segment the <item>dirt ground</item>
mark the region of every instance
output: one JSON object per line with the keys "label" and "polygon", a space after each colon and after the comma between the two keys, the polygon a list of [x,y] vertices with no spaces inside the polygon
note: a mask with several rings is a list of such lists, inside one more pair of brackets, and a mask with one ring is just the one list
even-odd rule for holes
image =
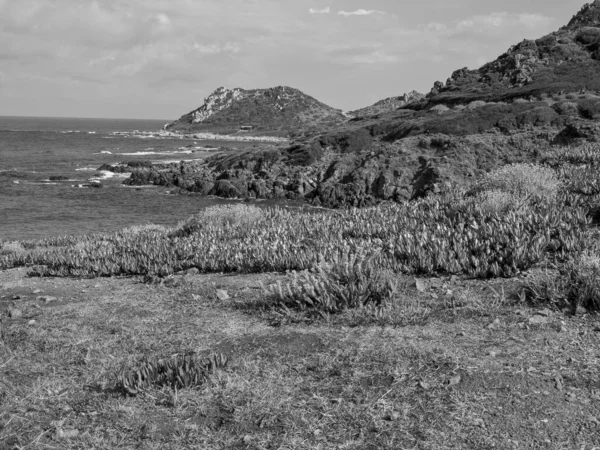
{"label": "dirt ground", "polygon": [[[284,275],[184,275],[153,284],[138,278],[109,278],[88,280],[28,277],[25,268],[0,272],[0,449],[383,449],[600,449],[600,376],[598,371],[600,326],[596,316],[532,308],[517,301],[521,280],[479,281],[456,279],[425,279],[414,288],[414,280],[406,278],[394,312],[400,318],[395,326],[357,321],[356,313],[305,322],[277,320],[277,313],[264,308],[264,286],[286,279]],[[132,368],[145,356],[169,357],[192,353],[202,356],[220,352],[229,357],[229,364],[197,388],[174,391],[169,388],[151,389],[132,397],[116,389],[116,371],[126,363]]]}

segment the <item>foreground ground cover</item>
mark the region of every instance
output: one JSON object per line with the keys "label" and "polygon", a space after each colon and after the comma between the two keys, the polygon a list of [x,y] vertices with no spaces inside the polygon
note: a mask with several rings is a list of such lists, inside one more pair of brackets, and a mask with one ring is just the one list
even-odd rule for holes
{"label": "foreground ground cover", "polygon": [[545,165],[511,165],[482,177],[469,187],[411,203],[318,213],[262,210],[251,205],[207,209],[170,229],[152,225],[132,227],[115,234],[52,238],[34,242],[2,242],[0,249],[0,441],[1,448],[139,448],[292,449],[594,448],[600,445],[600,390],[598,376],[598,327],[595,312],[600,308],[597,198],[596,152],[588,148],[546,155]]}
{"label": "foreground ground cover", "polygon": [[[414,278],[403,278],[393,305],[399,326],[360,325],[352,312],[303,323],[281,322],[275,312],[263,308],[265,286],[274,285],[285,276],[279,274],[245,275],[180,275],[161,284],[143,283],[141,278],[110,278],[87,280],[27,277],[23,268],[0,272],[0,310],[2,332],[0,343],[0,448],[70,448],[325,449],[459,449],[504,448],[590,449],[600,445],[600,387],[597,370],[599,355],[597,321],[587,314],[567,315],[542,309],[532,309],[516,300],[527,277],[497,282],[442,278],[421,279],[425,293],[412,286]],[[117,386],[115,375],[124,362],[133,367],[145,356],[169,357],[193,352],[202,356],[218,351],[230,357],[229,365],[200,386],[188,389],[151,388],[136,396],[125,395]]]}

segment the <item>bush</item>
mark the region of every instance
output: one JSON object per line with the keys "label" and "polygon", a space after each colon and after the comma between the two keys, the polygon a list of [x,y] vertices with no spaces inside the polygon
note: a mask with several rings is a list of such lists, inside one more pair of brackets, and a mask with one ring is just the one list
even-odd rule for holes
{"label": "bush", "polygon": [[172,234],[176,236],[188,236],[207,226],[220,228],[230,226],[245,226],[257,222],[263,218],[263,210],[255,206],[249,205],[238,204],[234,205],[219,205],[207,208],[197,214],[178,224]]}
{"label": "bush", "polygon": [[464,211],[475,210],[484,216],[495,214],[502,215],[511,211],[516,212],[523,211],[523,207],[527,202],[525,199],[513,193],[500,190],[489,190],[480,192],[473,196],[467,198],[457,204],[457,209],[463,209]]}
{"label": "bush", "polygon": [[579,107],[577,103],[572,101],[563,101],[556,103],[552,106],[555,111],[561,115],[575,116],[579,116]]}
{"label": "bush", "polygon": [[366,261],[351,255],[346,262],[340,264],[319,266],[315,271],[294,272],[292,281],[283,288],[280,284],[268,291],[285,311],[288,307],[304,310],[310,309],[326,313],[337,313],[349,309],[372,305],[380,306],[390,300],[396,292],[396,284],[392,279],[389,272],[377,267],[372,258]]}
{"label": "bush", "polygon": [[170,231],[170,229],[162,225],[152,224],[147,224],[145,225],[137,225],[128,227],[123,229],[120,233],[127,234],[133,234],[154,233],[166,233]]}
{"label": "bush", "polygon": [[24,253],[26,251],[22,244],[20,242],[16,241],[11,241],[13,242],[7,242],[3,243],[0,249],[0,255],[16,255]]}
{"label": "bush", "polygon": [[466,109],[471,110],[481,107],[486,105],[486,102],[481,100],[477,100],[470,103],[466,106]]}
{"label": "bush", "polygon": [[555,198],[561,185],[561,183],[553,169],[533,164],[519,164],[508,165],[487,174],[480,180],[468,191],[467,195],[476,195],[486,191],[500,191],[512,194],[522,198],[532,198],[550,200]]}
{"label": "bush", "polygon": [[546,272],[527,280],[525,288],[526,298],[534,304],[549,304],[558,308],[568,308],[575,312],[577,307],[581,306],[587,309],[596,311],[600,310],[600,257],[596,254],[585,253],[575,260],[567,263],[558,268],[558,272]]}
{"label": "bush", "polygon": [[434,106],[428,111],[436,113],[441,114],[450,110],[450,108],[442,104],[439,104]]}

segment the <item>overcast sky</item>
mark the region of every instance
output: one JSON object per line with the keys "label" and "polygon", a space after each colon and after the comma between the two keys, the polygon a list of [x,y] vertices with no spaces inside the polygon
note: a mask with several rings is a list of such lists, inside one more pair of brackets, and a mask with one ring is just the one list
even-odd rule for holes
{"label": "overcast sky", "polygon": [[371,104],[380,99],[414,90],[428,92],[436,79],[444,82],[453,70],[466,66],[476,68],[493,59],[524,38],[536,38],[562,27],[581,7],[584,1],[544,0],[418,0],[10,0],[0,0],[0,115],[145,118],[174,119],[202,104],[205,97],[218,87],[262,88],[281,85],[293,86],[336,108],[351,110]]}

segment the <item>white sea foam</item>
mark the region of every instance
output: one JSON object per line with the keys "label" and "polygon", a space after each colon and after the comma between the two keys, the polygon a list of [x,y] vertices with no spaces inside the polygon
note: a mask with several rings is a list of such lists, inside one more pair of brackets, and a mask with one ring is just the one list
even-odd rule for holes
{"label": "white sea foam", "polygon": [[202,133],[182,134],[170,132],[162,130],[157,132],[145,132],[134,130],[135,131],[127,132],[116,131],[109,134],[113,136],[130,137],[145,139],[186,139],[205,140],[228,141],[262,142],[288,142],[289,139],[280,137],[266,136],[228,135],[223,135],[208,133]]}
{"label": "white sea foam", "polygon": [[76,169],[74,170],[78,171],[94,171],[98,170],[94,167],[85,167]]}
{"label": "white sea foam", "polygon": [[186,154],[191,154],[195,152],[193,150],[185,149],[187,150],[177,151],[163,152],[145,151],[130,153],[119,153],[115,155],[126,156],[140,156],[159,155],[163,155]]}
{"label": "white sea foam", "polygon": [[114,177],[116,174],[112,172],[106,171],[100,171],[101,174],[97,176],[89,178],[88,181],[91,182],[100,182]]}
{"label": "white sea foam", "polygon": [[109,155],[113,153],[110,151],[102,151],[98,153],[95,154],[109,154]]}

